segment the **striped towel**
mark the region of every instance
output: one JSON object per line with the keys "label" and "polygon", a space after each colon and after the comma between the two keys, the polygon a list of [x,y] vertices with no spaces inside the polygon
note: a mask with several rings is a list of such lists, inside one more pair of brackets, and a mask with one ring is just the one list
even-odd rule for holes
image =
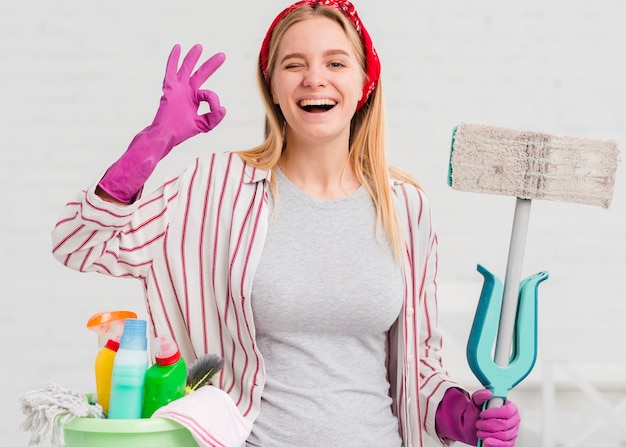
{"label": "striped towel", "polygon": [[252,425],[251,421],[242,416],[229,395],[217,387],[211,386],[204,386],[188,394],[184,397],[176,400],[157,410],[152,417],[168,418],[177,422],[189,430],[200,447],[239,447],[243,446],[251,431]]}

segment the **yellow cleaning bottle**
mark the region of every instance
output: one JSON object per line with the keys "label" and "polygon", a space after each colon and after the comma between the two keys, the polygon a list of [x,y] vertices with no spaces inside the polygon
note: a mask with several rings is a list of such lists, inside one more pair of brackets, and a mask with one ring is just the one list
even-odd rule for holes
{"label": "yellow cleaning bottle", "polygon": [[95,364],[96,389],[98,402],[101,406],[105,414],[108,414],[109,410],[111,387],[111,382],[114,360],[119,347],[119,341],[114,339],[110,339],[106,342],[105,346],[100,349],[96,357]]}

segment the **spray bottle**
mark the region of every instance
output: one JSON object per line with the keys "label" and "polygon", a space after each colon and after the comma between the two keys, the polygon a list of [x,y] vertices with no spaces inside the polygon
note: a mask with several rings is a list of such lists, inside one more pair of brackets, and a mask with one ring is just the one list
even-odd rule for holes
{"label": "spray bottle", "polygon": [[144,399],[142,417],[147,418],[151,417],[154,412],[161,407],[185,395],[186,389],[187,370],[186,365],[174,340],[168,336],[160,336],[155,339],[155,363],[147,370],[144,391]]}
{"label": "spray bottle", "polygon": [[[105,413],[108,413],[108,398],[110,394],[110,385],[113,361],[114,356],[117,349],[124,325],[125,318],[137,318],[136,313],[126,310],[117,310],[98,313],[89,318],[86,326],[90,330],[96,333],[98,337],[98,351],[95,362],[95,371],[96,391],[91,395],[90,403],[98,403],[102,406]],[[113,339],[114,343],[107,347],[108,341]],[[115,348],[112,353],[112,346]]]}
{"label": "spray bottle", "polygon": [[146,327],[146,320],[128,318],[125,322],[119,348],[114,360],[111,382],[111,390],[108,419],[137,419],[141,418],[143,402],[143,395],[146,372],[148,368],[148,361]]}
{"label": "spray bottle", "polygon": [[126,310],[117,310],[113,311],[108,311],[95,314],[89,318],[86,327],[97,334],[98,338],[98,349],[103,348],[108,340],[113,338],[119,340],[123,330],[124,324],[124,320],[127,318],[137,318],[137,314],[134,312]]}

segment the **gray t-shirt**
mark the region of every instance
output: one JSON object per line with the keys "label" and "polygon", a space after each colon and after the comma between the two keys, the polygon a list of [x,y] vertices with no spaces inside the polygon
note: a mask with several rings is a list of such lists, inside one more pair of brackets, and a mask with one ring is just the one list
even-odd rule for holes
{"label": "gray t-shirt", "polygon": [[258,346],[264,361],[267,378],[262,395],[261,408],[247,445],[266,447],[299,447],[336,445],[344,447],[400,447],[397,417],[392,412],[386,366],[386,333],[399,315],[403,298],[403,283],[399,266],[384,234],[375,235],[375,207],[364,187],[344,199],[325,201],[316,199],[299,190],[278,170],[277,175],[277,206],[270,218],[269,231],[252,289],[252,302]]}

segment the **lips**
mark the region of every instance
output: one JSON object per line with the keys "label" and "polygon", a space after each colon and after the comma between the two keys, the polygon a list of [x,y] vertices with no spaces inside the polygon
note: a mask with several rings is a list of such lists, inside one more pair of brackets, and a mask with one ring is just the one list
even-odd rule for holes
{"label": "lips", "polygon": [[318,99],[306,99],[300,100],[298,104],[300,108],[301,108],[308,112],[314,113],[318,113],[325,112],[332,109],[337,103],[336,101],[328,98],[322,98]]}

